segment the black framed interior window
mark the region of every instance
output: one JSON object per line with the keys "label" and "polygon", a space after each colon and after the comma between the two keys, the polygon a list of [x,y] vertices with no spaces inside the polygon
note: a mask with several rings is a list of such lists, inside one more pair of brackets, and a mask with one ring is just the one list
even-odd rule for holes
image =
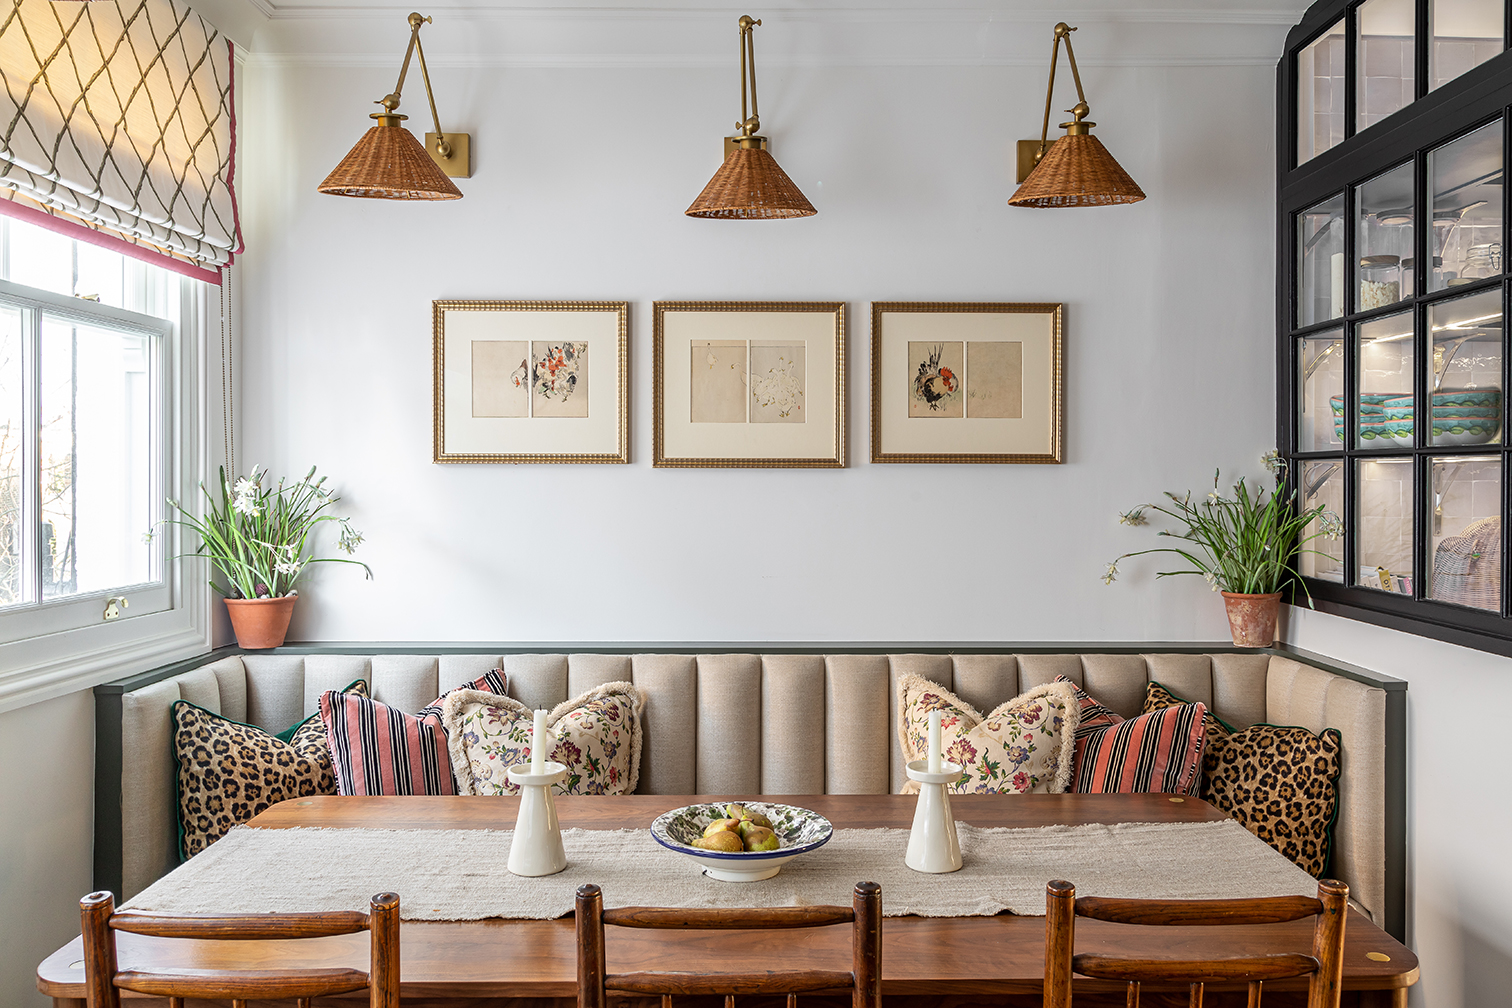
{"label": "black framed interior window", "polygon": [[1512,570],[1503,532],[1509,513],[1512,453],[1507,446],[1509,372],[1506,169],[1512,150],[1512,56],[1507,55],[1509,0],[1321,0],[1291,32],[1278,73],[1277,441],[1302,508],[1323,505],[1342,531],[1336,538],[1314,540],[1299,566],[1320,609],[1487,650],[1512,655],[1512,596],[1501,590]]}

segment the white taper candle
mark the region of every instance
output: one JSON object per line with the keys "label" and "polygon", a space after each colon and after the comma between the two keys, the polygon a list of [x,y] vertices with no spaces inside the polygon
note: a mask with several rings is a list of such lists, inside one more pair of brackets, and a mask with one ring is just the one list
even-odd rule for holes
{"label": "white taper candle", "polygon": [[547,744],[546,722],[547,710],[538,709],[534,711],[534,718],[531,745],[531,774],[541,774],[545,772],[546,752]]}
{"label": "white taper candle", "polygon": [[936,710],[929,713],[928,748],[928,768],[930,773],[942,773],[943,753],[941,711]]}

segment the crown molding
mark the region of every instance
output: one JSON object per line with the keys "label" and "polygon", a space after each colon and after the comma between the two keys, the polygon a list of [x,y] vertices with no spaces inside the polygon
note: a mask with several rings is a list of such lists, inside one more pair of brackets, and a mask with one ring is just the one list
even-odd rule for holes
{"label": "crown molding", "polygon": [[[1139,9],[1029,9],[905,7],[887,8],[780,8],[763,12],[772,21],[832,24],[995,23],[1043,25],[1061,20],[1078,23],[1119,23],[1289,26],[1298,22],[1306,5],[1291,9],[1199,9],[1177,8]],[[483,7],[459,6],[427,7],[427,14],[465,21],[513,21],[606,22],[613,21],[729,21],[730,8],[620,7]],[[269,20],[331,20],[403,18],[413,5],[275,4],[265,0],[246,0]]]}
{"label": "crown molding", "polygon": [[[561,54],[449,56],[441,55],[426,57],[432,68],[466,69],[487,68],[531,69],[729,69],[728,58],[671,54]],[[763,68],[980,67],[1031,67],[1043,69],[1048,63],[1042,56],[962,57],[909,56],[908,55],[781,57],[764,58]],[[1221,56],[1170,54],[1078,58],[1079,65],[1090,67],[1178,67],[1275,66],[1275,56]],[[246,60],[248,67],[349,68],[393,68],[397,61],[393,54],[251,53]]]}

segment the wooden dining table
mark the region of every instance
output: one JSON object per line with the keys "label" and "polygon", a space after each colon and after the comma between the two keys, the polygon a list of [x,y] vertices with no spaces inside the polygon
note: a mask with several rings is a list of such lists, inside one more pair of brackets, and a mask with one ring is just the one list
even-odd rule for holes
{"label": "wooden dining table", "polygon": [[[404,921],[401,932],[401,991],[406,1008],[465,1008],[520,998],[513,1008],[567,1008],[576,994],[575,927],[571,916],[552,920]],[[1043,982],[1044,917],[1003,915],[945,918],[887,917],[883,929],[882,990],[890,1008],[956,1008],[971,1004],[1038,1006]],[[670,970],[849,969],[851,936],[845,927],[812,931],[664,932],[614,929],[608,941],[609,971]],[[280,802],[252,819],[253,828],[331,827],[420,830],[513,829],[519,799],[503,797],[317,797]],[[1154,794],[953,796],[954,818],[984,828],[1134,822],[1188,823],[1222,820],[1225,815],[1202,800]],[[164,939],[118,933],[120,967],[222,969],[365,966],[369,947],[364,934],[292,941],[225,942]],[[1077,950],[1114,955],[1194,956],[1310,951],[1311,921],[1220,928],[1136,927],[1086,919],[1077,922]],[[1345,1006],[1405,1006],[1407,989],[1419,978],[1415,954],[1352,909],[1347,924],[1343,974]],[[662,812],[690,803],[748,799],[753,796],[558,796],[556,806],[563,828],[616,829],[647,827]],[[839,827],[910,827],[916,799],[900,795],[760,796],[819,811]],[[77,937],[38,966],[38,988],[60,1008],[84,1008],[81,943]],[[1076,1004],[1123,1003],[1123,985],[1077,977]],[[1265,1005],[1304,1004],[1304,981],[1267,983]],[[1161,991],[1146,988],[1146,1006],[1161,1002]],[[1226,995],[1213,989],[1206,1004],[1221,1004]],[[503,872],[508,850],[501,845],[497,868]]]}

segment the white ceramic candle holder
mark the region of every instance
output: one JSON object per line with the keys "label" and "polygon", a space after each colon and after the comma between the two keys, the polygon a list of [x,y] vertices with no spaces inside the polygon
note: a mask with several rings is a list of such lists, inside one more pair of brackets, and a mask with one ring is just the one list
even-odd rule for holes
{"label": "white ceramic candle holder", "polygon": [[508,768],[509,779],[521,788],[519,812],[507,864],[508,871],[518,876],[537,877],[555,874],[565,869],[567,862],[551,787],[567,777],[567,768],[558,762],[546,761],[543,773],[532,773],[529,764],[521,764]]}
{"label": "white ceramic candle holder", "polygon": [[905,857],[906,866],[921,873],[949,873],[960,869],[963,863],[957,833],[950,806],[949,786],[963,777],[962,766],[949,762],[941,762],[941,771],[930,773],[928,759],[912,761],[907,764],[907,777],[919,783],[918,801]]}

